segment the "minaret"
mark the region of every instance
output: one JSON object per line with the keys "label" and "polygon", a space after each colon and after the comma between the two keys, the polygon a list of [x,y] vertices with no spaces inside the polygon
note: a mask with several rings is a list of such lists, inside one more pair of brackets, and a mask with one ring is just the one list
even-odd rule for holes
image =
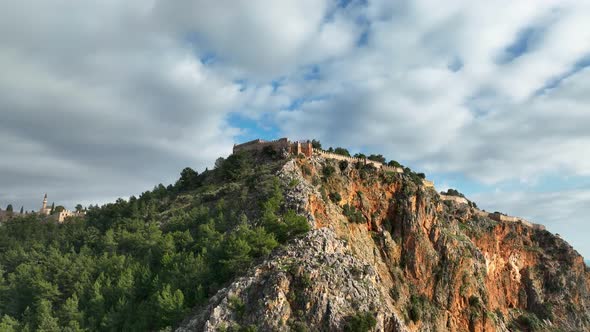
{"label": "minaret", "polygon": [[43,201],[42,206],[40,213],[45,214],[45,212],[47,208],[47,194],[45,193]]}

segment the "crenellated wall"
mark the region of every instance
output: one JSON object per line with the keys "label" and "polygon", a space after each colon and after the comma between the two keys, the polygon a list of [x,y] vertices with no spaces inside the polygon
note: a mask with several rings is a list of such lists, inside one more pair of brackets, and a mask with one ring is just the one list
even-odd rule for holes
{"label": "crenellated wall", "polygon": [[541,230],[546,230],[545,226],[540,224],[533,223],[522,218],[518,217],[505,215],[500,213],[488,213],[483,211],[477,210],[475,210],[476,214],[485,216],[497,221],[506,222],[519,222],[525,225],[534,229]]}
{"label": "crenellated wall", "polygon": [[399,173],[403,173],[404,172],[403,168],[399,167],[395,167],[389,166],[377,161],[370,160],[366,158],[362,158],[350,157],[328,152],[320,149],[313,149],[313,153],[314,152],[320,155],[325,158],[340,160],[349,161],[354,163],[359,162],[365,164],[370,164],[374,166],[378,169],[382,169],[388,171]]}

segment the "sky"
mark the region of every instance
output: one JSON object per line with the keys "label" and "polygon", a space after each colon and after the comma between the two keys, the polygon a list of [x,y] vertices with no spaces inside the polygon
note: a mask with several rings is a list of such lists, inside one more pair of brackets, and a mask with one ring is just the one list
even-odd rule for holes
{"label": "sky", "polygon": [[428,175],[440,190],[456,188],[487,211],[500,211],[546,225],[549,231],[558,233],[586,257],[590,257],[590,106],[590,1],[502,0],[495,1],[291,0],[196,0],[56,1],[10,0],[0,2],[0,206],[38,210],[44,193],[53,201],[72,209],[75,204],[97,204],[137,195],[159,183],[172,184],[187,165],[200,172],[231,152],[233,144],[256,138],[319,139],[324,146],[344,146],[353,152],[378,153]]}

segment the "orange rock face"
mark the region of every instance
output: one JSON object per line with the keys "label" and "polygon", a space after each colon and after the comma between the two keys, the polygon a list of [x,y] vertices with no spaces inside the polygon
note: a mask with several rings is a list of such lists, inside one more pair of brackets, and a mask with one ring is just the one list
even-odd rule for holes
{"label": "orange rock face", "polygon": [[[320,195],[309,197],[309,209],[315,217],[317,227],[330,227],[347,240],[355,254],[377,269],[394,311],[404,318],[409,330],[471,331],[528,330],[559,327],[565,330],[590,330],[590,274],[580,255],[561,239],[544,230],[535,229],[521,223],[495,221],[477,214],[469,205],[443,202],[435,191],[412,180],[410,175],[388,173],[363,167],[318,159],[314,161],[301,161],[314,172],[305,179],[319,188]],[[347,204],[362,214],[362,222],[352,221],[343,207]],[[335,174],[322,177],[322,168],[331,166],[336,170]],[[335,193],[342,197],[340,201],[329,200]]]}
{"label": "orange rock face", "polygon": [[[284,186],[285,207],[307,217],[314,230],[283,247],[212,298],[207,305],[177,331],[219,331],[231,326],[247,326],[254,324],[262,331],[344,331],[353,322],[372,322],[375,331],[590,331],[590,272],[577,252],[562,239],[529,223],[492,220],[468,203],[442,200],[433,188],[424,186],[422,179],[414,173],[390,173],[368,166],[314,156],[287,160],[278,175]],[[237,316],[231,305],[231,298],[239,298],[248,310]]]}

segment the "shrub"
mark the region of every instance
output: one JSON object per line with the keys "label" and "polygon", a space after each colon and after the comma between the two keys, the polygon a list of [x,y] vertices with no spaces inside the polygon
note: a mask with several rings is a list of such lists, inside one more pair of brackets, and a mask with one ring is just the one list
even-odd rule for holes
{"label": "shrub", "polygon": [[350,154],[348,150],[344,148],[338,147],[334,149],[334,153],[337,154],[345,156],[350,157]]}
{"label": "shrub", "polygon": [[516,322],[520,327],[530,331],[536,331],[540,330],[542,326],[542,322],[540,320],[535,314],[531,313],[527,313],[520,315],[516,320]]}
{"label": "shrub", "polygon": [[292,331],[297,332],[305,332],[309,331],[307,327],[303,322],[298,321],[294,321],[289,324],[289,325]]}
{"label": "shrub", "polygon": [[342,199],[341,195],[337,192],[331,192],[329,195],[330,200],[335,203],[339,203]]}
{"label": "shrub", "polygon": [[356,158],[365,159],[367,158],[365,154],[359,153],[357,153],[353,156]]}
{"label": "shrub", "polygon": [[384,155],[378,154],[371,154],[367,159],[374,161],[380,162],[381,163],[385,163],[386,161],[386,159],[382,156]]}
{"label": "shrub", "polygon": [[428,304],[428,299],[423,295],[418,296],[416,295],[411,295],[410,302],[408,308],[408,313],[409,317],[412,321],[417,322],[421,320],[424,316],[424,312],[427,308]]}
{"label": "shrub", "polygon": [[376,325],[376,320],[373,314],[368,312],[358,313],[352,316],[349,316],[347,320],[348,320],[344,328],[344,331],[351,332],[366,332],[372,330]]}
{"label": "shrub", "polygon": [[302,173],[307,176],[309,176],[313,173],[312,172],[308,165],[304,165],[300,168],[302,169]]}
{"label": "shrub", "polygon": [[323,169],[323,174],[325,178],[328,178],[335,173],[335,169],[334,167],[330,165],[326,165]]}
{"label": "shrub", "polygon": [[240,319],[242,318],[245,312],[245,305],[244,303],[239,297],[235,296],[230,296],[228,299],[229,305],[231,309],[235,312],[237,317]]}
{"label": "shrub", "polygon": [[322,149],[322,146],[320,141],[318,140],[312,139],[312,147],[316,149]]}
{"label": "shrub", "polygon": [[339,162],[339,169],[342,171],[346,170],[349,164],[348,161],[344,160],[343,160]]}
{"label": "shrub", "polygon": [[279,155],[277,151],[271,146],[264,146],[262,150],[262,154],[272,159],[276,159]]}
{"label": "shrub", "polygon": [[465,197],[464,195],[457,190],[455,189],[449,189],[445,192],[440,192],[443,194],[451,196]]}
{"label": "shrub", "polygon": [[348,218],[350,222],[357,223],[366,223],[366,219],[361,212],[355,207],[351,205],[345,204],[343,207],[343,211],[344,215]]}
{"label": "shrub", "polygon": [[400,163],[394,160],[392,160],[388,162],[387,165],[393,167],[403,167]]}

